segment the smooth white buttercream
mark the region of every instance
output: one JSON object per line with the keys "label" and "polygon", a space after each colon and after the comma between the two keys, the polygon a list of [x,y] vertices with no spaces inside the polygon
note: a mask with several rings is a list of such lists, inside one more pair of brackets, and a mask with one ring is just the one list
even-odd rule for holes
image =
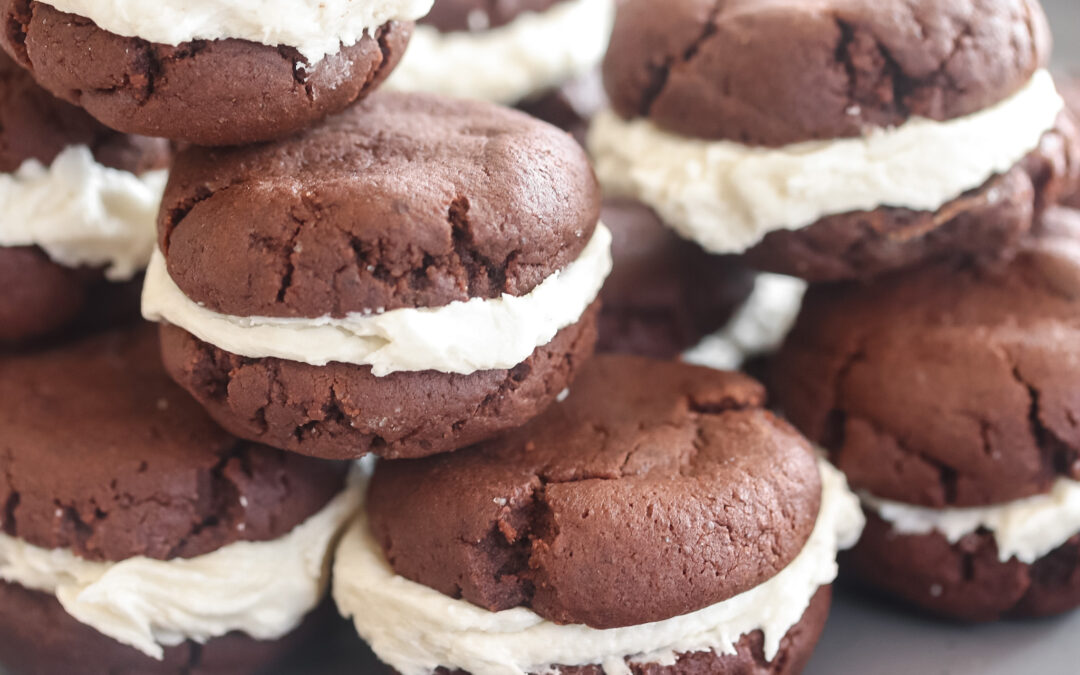
{"label": "smooth white buttercream", "polygon": [[763,273],[756,277],[751,295],[746,299],[726,326],[716,333],[705,338],[697,345],[684,353],[681,358],[686,362],[722,370],[739,370],[748,359],[776,351],[792,327],[798,315],[807,286],[806,282],[792,277]]}
{"label": "smooth white buttercream", "polygon": [[154,248],[156,218],[167,177],[166,171],[152,171],[140,176],[100,165],[87,146],[72,146],[63,150],[48,167],[35,160],[26,160],[15,173],[0,174],[0,211],[4,213],[0,226],[0,246],[39,246],[54,262],[69,267],[102,267],[107,278],[114,281],[129,280],[145,267]]}
{"label": "smooth white buttercream", "polygon": [[156,251],[147,272],[143,295],[143,315],[150,321],[165,321],[182,328],[202,340],[228,352],[252,358],[272,357],[320,366],[333,362],[372,366],[373,374],[381,377],[394,372],[432,370],[449,373],[467,374],[482,370],[509,369],[526,360],[539,347],[550,342],[559,330],[577,322],[597,296],[611,268],[611,232],[600,224],[577,260],[549,277],[525,296],[506,295],[493,299],[476,298],[435,308],[404,308],[376,314],[353,314],[344,318],[294,319],[230,316],[214,312],[187,298],[169,276],[163,256]]}
{"label": "smooth white buttercream", "polygon": [[742,635],[761,629],[765,635],[765,657],[772,660],[784,635],[801,619],[817,589],[835,580],[837,550],[853,545],[862,531],[863,519],[858,500],[848,489],[843,474],[821,460],[822,502],[815,528],[801,553],[775,577],[751,590],[697,612],[650,624],[602,631],[581,625],[557,625],[522,607],[493,613],[393,574],[362,515],[348,530],[339,547],[334,570],[333,595],[342,614],[352,619],[358,631],[380,659],[405,675],[429,675],[436,667],[459,668],[475,675],[522,675],[547,672],[552,665],[601,664],[607,675],[630,675],[626,660],[653,663],[670,662],[674,654],[710,650],[731,654]]}
{"label": "smooth white buttercream", "polygon": [[827,216],[887,206],[932,212],[998,174],[1009,170],[1037,146],[1044,133],[1053,128],[1064,104],[1048,72],[1040,69],[1025,87],[1003,102],[971,115],[943,122],[916,117],[895,128],[868,130],[863,137],[805,142],[777,148],[753,147],[730,141],[711,141],[675,135],[664,131],[647,119],[624,120],[610,111],[600,113],[593,122],[588,141],[598,175],[607,192],[634,197],[651,206],[677,231],[714,253],[740,253],[756,245],[769,231],[802,229]]}
{"label": "smooth white buttercream", "polygon": [[54,595],[69,615],[103,634],[159,660],[163,657],[163,648],[191,640],[201,643],[237,630],[259,640],[273,640],[290,633],[321,600],[327,585],[330,549],[342,527],[356,511],[362,499],[363,475],[355,471],[349,488],[314,515],[279,539],[261,542],[237,542],[210,553],[192,558],[164,561],[138,557],[119,562],[94,562],[83,560],[66,549],[47,550],[0,533],[0,580]]}
{"label": "smooth white buttercream", "polygon": [[411,21],[421,18],[430,11],[434,0],[184,0],[180,2],[153,2],[146,0],[49,0],[48,4],[62,11],[91,19],[98,27],[116,34],[174,46],[194,40],[242,39],[275,47],[282,45],[295,48],[312,64],[331,54],[337,53],[341,47],[355,45],[363,36],[390,21]]}
{"label": "smooth white buttercream", "polygon": [[910,505],[878,498],[865,493],[860,495],[864,503],[890,525],[898,534],[919,535],[939,532],[953,545],[969,534],[984,530],[993,534],[1002,563],[1014,558],[1023,563],[1031,564],[1050,553],[1080,532],[1080,482],[1060,478],[1049,493],[1003,504],[988,507],[935,509]]}
{"label": "smooth white buttercream", "polygon": [[417,26],[407,51],[385,85],[389,89],[430,92],[461,98],[477,99],[506,104],[513,104],[585,74],[599,66],[607,47],[614,17],[615,0],[564,0],[541,12],[527,12],[519,15],[507,24],[496,28],[442,33],[428,24]]}

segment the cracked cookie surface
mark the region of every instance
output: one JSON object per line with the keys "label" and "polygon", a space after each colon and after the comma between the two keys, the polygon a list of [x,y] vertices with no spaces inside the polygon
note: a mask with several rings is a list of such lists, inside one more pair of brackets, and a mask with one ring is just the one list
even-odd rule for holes
{"label": "cracked cookie surface", "polygon": [[390,564],[399,575],[493,611],[523,606],[556,623],[583,623],[598,629],[634,625],[666,619],[713,605],[770,579],[799,553],[814,527],[820,503],[820,479],[813,449],[796,431],[764,409],[764,388],[746,376],[625,356],[598,356],[585,368],[566,399],[529,424],[498,439],[450,455],[414,461],[381,463],[374,474],[368,500],[369,523]]}
{"label": "cracked cookie surface", "polygon": [[178,155],[165,196],[159,224],[159,244],[173,279],[189,298],[219,312],[241,316],[308,317],[446,305],[454,301],[525,294],[578,257],[593,233],[600,213],[599,189],[584,151],[566,134],[517,112],[478,102],[455,101],[426,95],[379,93],[320,126],[278,144],[226,150],[191,149]]}
{"label": "cracked cookie surface", "polygon": [[5,430],[0,441],[0,531],[43,548],[68,548],[84,559],[117,561],[136,556],[164,559],[202,555],[236,541],[261,541],[277,539],[321,509],[343,487],[345,467],[291,455],[240,441],[220,430],[181,389],[172,384],[159,361],[155,327],[145,326],[107,333],[67,346],[0,358],[0,424]]}
{"label": "cracked cookie surface", "polygon": [[941,263],[862,285],[819,286],[808,293],[799,320],[774,363],[772,378],[778,403],[792,421],[813,440],[823,444],[854,487],[882,498],[934,508],[993,505],[1047,492],[1059,476],[1080,478],[1080,305],[1080,217],[1052,210],[1042,222],[1040,236],[1028,240],[1013,263],[993,268]]}
{"label": "cracked cookie surface", "polygon": [[2,0],[0,14],[4,23],[0,45],[53,94],[81,107],[107,125],[118,130],[204,145],[238,145],[285,137],[347,107],[377,87],[395,67],[411,37],[412,23],[392,22],[315,64],[309,64],[295,49],[232,39],[187,42],[173,47],[104,31],[87,18],[65,13],[37,0]]}
{"label": "cracked cookie surface", "polygon": [[804,0],[673,0],[661,6],[649,0],[628,0],[620,10],[605,65],[605,82],[615,110],[626,118],[647,117],[666,130],[691,137],[730,140],[753,145],[778,146],[806,140],[860,136],[866,126],[895,126],[915,116],[944,121],[979,111],[1019,90],[1050,57],[1050,31],[1038,0],[827,0],[818,3]]}

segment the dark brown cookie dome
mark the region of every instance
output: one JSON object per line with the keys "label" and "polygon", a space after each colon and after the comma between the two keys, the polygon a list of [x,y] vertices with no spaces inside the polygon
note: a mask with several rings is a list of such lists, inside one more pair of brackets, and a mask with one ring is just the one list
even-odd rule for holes
{"label": "dark brown cookie dome", "polygon": [[1051,215],[1043,221],[1043,236],[1028,243],[1013,264],[995,269],[940,264],[886,278],[869,285],[822,286],[810,290],[796,326],[776,360],[772,375],[779,404],[796,426],[826,447],[854,486],[882,498],[931,507],[992,505],[1046,492],[1057,476],[1080,477],[1080,356],[1080,218]]}
{"label": "dark brown cookie dome", "polygon": [[237,145],[285,137],[347,107],[377,87],[397,65],[411,35],[412,23],[389,22],[355,44],[310,65],[295,48],[264,45],[239,39],[198,40],[171,46],[118,35],[101,29],[89,19],[63,12],[37,0],[3,0],[0,5],[4,29],[0,34],[0,45],[52,93],[81,107],[102,122],[117,130],[206,145]]}
{"label": "dark brown cookie dome", "polygon": [[138,556],[163,559],[198,556],[239,540],[260,541],[277,539],[321,509],[343,487],[344,467],[240,442],[219,429],[186,394],[169,380],[160,363],[155,328],[146,325],[103,334],[68,346],[0,359],[0,420],[5,430],[0,442],[0,531],[43,548],[67,548],[86,559],[116,561]]}
{"label": "dark brown cookie dome", "polygon": [[[820,500],[820,480],[814,451],[792,428],[763,409],[763,387],[745,376],[630,357],[599,356],[588,365],[571,390],[569,398],[524,427],[500,438],[448,456],[379,464],[367,498],[371,527],[391,566],[400,575],[493,611],[523,606],[556,623],[583,623],[595,628],[637,625],[681,615],[722,601],[766,581],[786,566],[801,550],[816,521]],[[633,561],[635,575],[626,575],[627,561]]]}
{"label": "dark brown cookie dome", "polygon": [[245,316],[307,317],[446,305],[453,301],[524,294],[577,258],[594,232],[600,209],[599,191],[584,151],[567,135],[526,115],[485,103],[457,101],[419,94],[380,93],[319,127],[277,144],[227,150],[192,149],[179,155],[166,192],[160,223],[160,244],[171,276],[188,297],[222,313]]}
{"label": "dark brown cookie dome", "polygon": [[1038,0],[828,0],[824,2],[739,0],[718,3],[713,0],[628,0],[621,5],[605,66],[605,80],[615,110],[625,117],[646,117],[670,132],[699,138],[732,140],[753,145],[776,146],[813,139],[859,136],[866,126],[894,126],[916,116],[944,121],[979,111],[1019,90],[1049,58],[1051,34]]}

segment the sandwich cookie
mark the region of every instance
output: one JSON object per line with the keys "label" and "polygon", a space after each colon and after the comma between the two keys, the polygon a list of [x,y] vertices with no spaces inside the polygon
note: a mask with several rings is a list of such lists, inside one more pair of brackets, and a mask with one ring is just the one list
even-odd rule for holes
{"label": "sandwich cookie", "polygon": [[613,270],[602,290],[598,351],[634,354],[663,359],[674,358],[726,324],[740,304],[749,296],[753,283],[753,273],[735,257],[712,256],[676,235],[663,225],[651,209],[633,200],[611,199],[604,202],[601,219],[612,231]]}
{"label": "sandwich cookie", "polygon": [[346,532],[336,556],[333,594],[338,607],[382,660],[403,675],[559,673],[625,675],[632,673],[798,673],[809,657],[826,618],[838,550],[855,542],[864,520],[840,473],[824,462],[796,431],[764,409],[763,387],[745,376],[668,362],[606,355],[596,357],[584,370],[566,399],[526,426],[494,440],[448,455],[404,462],[382,462],[375,469],[363,514]]}
{"label": "sandwich cookie", "polygon": [[85,325],[138,316],[137,292],[130,283],[145,267],[154,248],[154,222],[166,178],[166,168],[171,154],[166,141],[119,134],[109,130],[77,108],[59,100],[38,87],[26,72],[0,53],[0,199],[5,215],[0,225],[0,317],[0,346],[24,343],[76,324]]}
{"label": "sandwich cookie", "polygon": [[104,3],[93,0],[1,0],[0,11],[4,24],[0,45],[53,94],[79,106],[113,129],[205,145],[240,145],[287,136],[347,107],[379,85],[396,65],[408,42],[414,20],[426,14],[433,0],[190,0],[181,4],[120,0]]}
{"label": "sandwich cookie", "polygon": [[389,458],[416,457],[457,449],[519,425],[537,415],[566,388],[595,345],[597,295],[611,267],[609,231],[599,224],[600,193],[584,151],[567,135],[524,114],[480,102],[454,101],[423,94],[379,94],[317,128],[279,144],[232,150],[193,149],[178,156],[159,220],[159,250],[148,272],[143,301],[144,316],[162,322],[163,352],[168,370],[225,427],[240,437],[324,458],[355,458],[370,452]]}
{"label": "sandwich cookie", "polygon": [[1008,256],[1044,206],[1055,202],[1077,171],[1076,132],[1045,65],[1051,48],[1047,21],[1036,0],[999,0],[962,3],[850,0],[758,2],[746,1],[679,0],[661,5],[649,0],[628,0],[621,4],[604,66],[605,84],[613,107],[595,118],[588,141],[604,191],[634,197],[653,207],[677,232],[717,254],[744,253],[761,269],[819,281],[872,277],[931,258],[952,257],[992,259]]}
{"label": "sandwich cookie", "polygon": [[567,130],[584,130],[585,122],[606,103],[598,70],[608,44],[617,0],[513,0],[495,3],[476,0],[436,0],[431,12],[417,24],[408,52],[386,86],[393,89],[427,92],[517,106]]}
{"label": "sandwich cookie", "polygon": [[144,326],[104,333],[59,348],[0,358],[0,421],[5,429],[0,447],[0,663],[20,673],[128,673],[252,672],[276,656],[325,595],[330,544],[359,504],[359,489],[346,486],[346,467],[244,443],[222,432],[189,397],[169,380],[160,363],[155,329]]}
{"label": "sandwich cookie", "polygon": [[811,439],[821,443],[861,495],[870,520],[863,540],[850,555],[850,568],[863,581],[912,604],[945,616],[980,621],[1008,616],[1052,614],[1080,605],[1080,352],[1080,218],[1076,213],[1049,211],[1040,239],[1029,241],[1008,268],[989,270],[943,263],[881,279],[870,285],[812,287],[791,336],[777,357],[772,377],[781,408]]}

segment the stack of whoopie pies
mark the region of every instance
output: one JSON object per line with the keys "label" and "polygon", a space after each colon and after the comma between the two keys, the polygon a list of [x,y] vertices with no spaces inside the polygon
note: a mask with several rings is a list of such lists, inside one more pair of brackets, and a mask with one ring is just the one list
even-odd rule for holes
{"label": "stack of whoopie pies", "polygon": [[[1080,604],[1080,563],[1077,555],[1080,388],[1073,384],[1080,280],[1080,216],[1052,205],[1076,194],[1080,153],[1074,120],[1063,98],[1076,99],[1064,79],[1061,94],[1047,70],[1050,30],[1036,0],[784,3],[679,0],[659,8],[646,0],[625,0],[618,12],[603,72],[611,107],[594,118],[588,141],[604,191],[643,202],[673,229],[713,254],[737,254],[757,268],[799,277],[815,284],[771,372],[781,408],[849,476],[870,518],[864,541],[846,557],[857,578],[905,600],[944,615],[975,620],[1058,612]],[[722,358],[731,348],[722,341],[691,352],[691,358],[711,346]]]}
{"label": "stack of whoopie pies", "polygon": [[[161,358],[159,330],[137,321],[141,276],[158,249],[166,250],[175,226],[163,225],[162,245],[155,233],[154,220],[177,221],[212,195],[205,183],[185,176],[193,158],[205,153],[189,143],[226,145],[281,139],[334,115],[372,91],[396,65],[416,20],[430,8],[430,0],[148,4],[57,0],[0,2],[0,197],[7,208],[0,228],[0,661],[16,673],[251,673],[278,659],[307,636],[321,632],[333,612],[327,603],[331,554],[345,525],[358,510],[363,494],[364,470],[239,439],[225,431],[169,376]],[[473,383],[474,390],[524,390],[514,403],[525,412],[569,376],[571,365],[536,364],[538,376],[527,378],[523,368],[495,383]],[[233,257],[221,263],[243,275],[242,261],[254,268],[265,266],[271,234],[254,228],[232,234],[250,240],[263,256]],[[522,331],[532,338],[554,325],[583,324],[562,340],[557,357],[569,359],[591,323],[566,320],[535,321]],[[167,170],[177,147],[184,155],[170,194],[182,194],[186,202],[159,214]],[[566,262],[574,243],[567,234],[577,222],[548,240],[553,265]],[[492,269],[488,260],[458,259],[454,272],[479,279]],[[527,283],[539,275],[534,268],[506,273],[500,283]],[[435,297],[452,293],[445,278],[431,283]],[[299,218],[297,204],[266,199]],[[590,259],[602,269],[603,252]],[[387,255],[409,257],[404,247]]]}
{"label": "stack of whoopie pies", "polygon": [[[0,0],[0,183],[12,220],[0,227],[0,445],[0,661],[17,673],[237,673],[261,669],[324,628],[332,601],[381,660],[402,675],[796,675],[823,631],[840,556],[863,581],[939,613],[974,619],[1059,612],[1080,602],[1080,352],[1080,214],[1053,206],[1080,184],[1076,130],[1046,66],[1050,35],[1037,0],[827,0],[820,2],[653,0],[196,0],[148,4],[141,0]],[[730,369],[781,341],[808,281],[814,284],[770,378],[793,427],[767,408],[765,386]],[[141,274],[141,313],[154,327],[132,316]]]}

